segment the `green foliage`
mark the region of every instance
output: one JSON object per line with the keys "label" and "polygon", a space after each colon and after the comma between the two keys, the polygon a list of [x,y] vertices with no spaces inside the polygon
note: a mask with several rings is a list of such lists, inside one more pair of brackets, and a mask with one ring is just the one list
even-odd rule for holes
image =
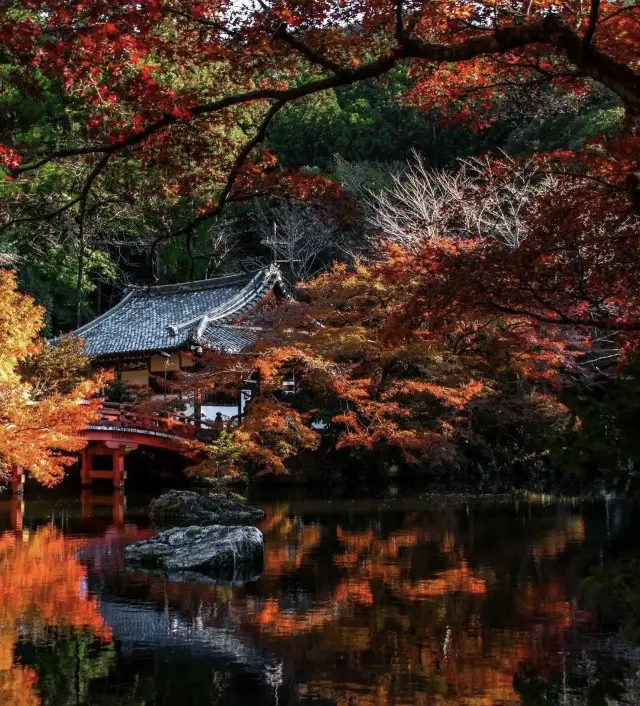
{"label": "green foliage", "polygon": [[514,676],[513,683],[514,690],[520,697],[522,706],[540,706],[556,704],[557,702],[556,696],[552,687],[549,683],[540,677],[536,670],[528,665],[521,665]]}
{"label": "green foliage", "polygon": [[118,380],[114,380],[105,388],[105,396],[107,401],[117,403],[136,403],[136,396],[126,381]]}
{"label": "green foliage", "polygon": [[[562,106],[560,110],[552,112],[545,117],[529,121],[519,121],[513,125],[510,120],[504,121],[506,126],[511,129],[501,147],[506,152],[513,155],[525,155],[540,151],[551,151],[557,149],[577,150],[588,140],[599,135],[609,135],[619,128],[624,116],[624,109],[617,99],[606,93],[598,93],[592,96],[587,96],[583,101],[575,100],[568,106]],[[490,131],[499,134],[502,126],[499,121],[497,126]]]}
{"label": "green foliage", "polygon": [[[526,102],[507,94],[497,107],[497,122],[482,132],[442,123],[439,115],[427,113],[407,103],[404,96],[410,87],[406,67],[397,67],[385,79],[368,81],[314,95],[292,103],[277,115],[268,132],[268,141],[284,167],[319,169],[344,185],[358,201],[367,188],[376,191],[389,185],[391,172],[417,149],[427,164],[441,167],[453,164],[458,157],[501,149],[517,155],[559,147],[575,148],[591,135],[609,133],[618,126],[622,113],[619,103],[603,90],[578,99],[548,90],[538,100]],[[82,322],[102,312],[101,289],[120,298],[119,280],[152,281],[149,243],[161,235],[191,220],[204,201],[214,201],[220,184],[207,175],[198,176],[199,191],[186,198],[168,188],[161,163],[151,169],[136,160],[121,158],[94,184],[83,249],[78,242],[78,203],[54,219],[39,222],[28,220],[56,210],[76,198],[88,167],[84,158],[45,163],[26,180],[0,180],[0,206],[4,220],[19,219],[0,232],[0,253],[14,253],[21,258],[19,273],[21,287],[47,308],[47,336],[76,327],[78,298]],[[58,149],[87,140],[87,108],[57,84],[42,74],[36,94],[24,94],[7,80],[0,90],[0,141],[10,146],[39,150]],[[240,247],[223,262],[212,256],[211,239],[206,227],[195,230],[188,245],[181,239],[160,247],[154,264],[160,283],[202,278],[224,269],[238,269],[243,260],[269,256],[260,247],[250,218],[239,208],[243,229]],[[254,129],[260,111],[255,105],[237,109],[236,122],[221,135],[213,131],[209,142],[212,152],[233,151]],[[220,69],[178,70],[169,64],[158,78],[189,91],[216,85],[225,77]],[[186,166],[195,180],[202,161],[195,158]],[[78,294],[78,271],[82,252],[84,272]],[[531,120],[521,118],[528,109]]]}
{"label": "green foliage", "polygon": [[187,469],[187,473],[198,480],[217,485],[233,482],[247,482],[248,478],[244,472],[240,472],[239,468],[243,467],[242,461],[244,457],[243,445],[235,440],[232,431],[222,430],[216,439],[207,446],[208,461]]}
{"label": "green foliage", "polygon": [[590,575],[584,582],[585,586],[597,589],[599,593],[599,601],[602,606],[624,616],[624,638],[633,645],[640,646],[640,559],[633,557],[631,558],[622,558],[612,567],[597,567],[593,569]]}
{"label": "green foliage", "polygon": [[408,86],[405,68],[397,68],[384,81],[372,80],[309,97],[298,101],[278,115],[269,131],[269,141],[284,165],[289,167],[316,166],[325,171],[330,170],[336,154],[351,162],[369,161],[392,163],[409,159],[413,150],[417,150],[431,162],[439,165],[449,161],[461,151],[468,152],[472,134],[465,130],[447,128],[426,116],[415,107],[402,104],[401,99]]}
{"label": "green foliage", "polygon": [[569,388],[562,393],[562,400],[568,407],[572,415],[570,423],[553,447],[554,460],[562,469],[582,477],[591,479],[605,477],[624,486],[634,477],[640,467],[640,437],[638,430],[640,423],[640,360],[635,360],[616,376],[602,385],[590,390],[578,385]]}
{"label": "green foliage", "polygon": [[524,155],[558,149],[577,149],[589,138],[614,132],[623,120],[623,107],[613,95],[599,88],[586,96],[572,96],[547,87],[535,99],[506,95],[490,112],[498,117],[490,128],[480,131],[443,124],[440,115],[424,113],[403,100],[409,85],[405,68],[399,67],[383,80],[371,80],[302,99],[278,115],[269,131],[269,142],[284,165],[292,167],[313,166],[330,172],[336,154],[349,162],[376,162],[390,164],[408,160],[414,150],[421,154],[427,164],[440,167],[452,164],[457,158],[500,150],[512,155]]}
{"label": "green foliage", "polygon": [[[47,248],[47,257],[26,260],[19,269],[20,290],[30,295],[47,309],[47,326],[46,335],[55,335],[60,332],[75,328],[75,312],[78,259],[77,244],[73,241],[62,244],[53,244]],[[85,254],[85,275],[82,282],[83,316],[85,321],[95,316],[96,310],[89,302],[91,297],[97,290],[96,280],[109,283],[115,282],[117,275],[117,267],[107,252],[94,251]]]}
{"label": "green foliage", "polygon": [[34,644],[24,644],[17,647],[22,661],[36,670],[38,677],[37,688],[44,704],[56,704],[56,706],[72,706],[88,702],[92,681],[107,678],[115,663],[115,649],[113,643],[103,644],[92,635],[82,632],[71,636],[55,635],[55,640]]}
{"label": "green foliage", "polygon": [[579,693],[580,703],[586,706],[608,706],[611,702],[616,703],[623,698],[626,692],[624,681],[624,673],[620,665],[606,662],[599,665],[593,674],[571,674],[566,675],[564,684],[552,683],[542,678],[535,669],[528,665],[521,665],[514,676],[513,683],[514,689],[521,699],[521,706],[559,706],[566,702],[565,689],[572,695]]}

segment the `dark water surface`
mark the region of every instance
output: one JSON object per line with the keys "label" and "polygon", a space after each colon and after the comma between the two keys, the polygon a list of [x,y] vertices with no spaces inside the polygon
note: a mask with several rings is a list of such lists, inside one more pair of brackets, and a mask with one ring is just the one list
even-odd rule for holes
{"label": "dark water surface", "polygon": [[265,572],[259,580],[244,586],[179,584],[123,568],[124,544],[149,535],[145,498],[86,495],[67,499],[39,498],[0,502],[0,705],[61,706],[84,704],[129,706],[206,705],[284,706],[291,704],[358,706],[400,705],[604,704],[614,694],[620,703],[639,703],[640,651],[623,641],[620,623],[583,581],[592,567],[635,545],[640,523],[640,508],[628,502],[438,496],[360,500],[252,500],[268,513],[260,525],[265,537]]}

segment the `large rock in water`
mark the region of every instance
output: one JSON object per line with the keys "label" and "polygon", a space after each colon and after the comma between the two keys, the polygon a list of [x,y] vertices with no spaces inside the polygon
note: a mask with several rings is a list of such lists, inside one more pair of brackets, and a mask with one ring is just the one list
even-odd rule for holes
{"label": "large rock in water", "polygon": [[184,526],[196,524],[201,525],[213,524],[224,525],[245,525],[258,521],[264,517],[264,512],[254,507],[244,504],[225,494],[218,494],[211,496],[206,496],[190,491],[182,491],[172,490],[153,500],[150,504],[150,518],[154,523],[162,525],[179,525]]}
{"label": "large rock in water", "polygon": [[125,550],[126,564],[141,568],[160,570],[170,577],[183,575],[186,579],[189,573],[194,572],[201,574],[216,574],[226,578],[256,576],[262,571],[263,561],[263,535],[256,527],[211,525],[174,528],[163,532],[150,539],[130,545]]}

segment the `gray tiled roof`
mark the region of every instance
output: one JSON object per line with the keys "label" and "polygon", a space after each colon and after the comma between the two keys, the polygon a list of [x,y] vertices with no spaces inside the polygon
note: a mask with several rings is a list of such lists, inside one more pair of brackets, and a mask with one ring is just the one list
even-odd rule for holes
{"label": "gray tiled roof", "polygon": [[204,347],[214,348],[230,353],[238,353],[250,350],[256,343],[259,333],[256,329],[246,327],[209,324],[201,335],[196,340]]}
{"label": "gray tiled roof", "polygon": [[252,348],[258,334],[247,327],[228,325],[254,308],[280,280],[279,270],[274,265],[255,273],[231,275],[203,281],[130,290],[118,304],[93,321],[76,330],[74,334],[86,340],[85,350],[89,355],[102,357],[128,353],[147,352],[180,348],[193,341],[208,347],[238,352]]}

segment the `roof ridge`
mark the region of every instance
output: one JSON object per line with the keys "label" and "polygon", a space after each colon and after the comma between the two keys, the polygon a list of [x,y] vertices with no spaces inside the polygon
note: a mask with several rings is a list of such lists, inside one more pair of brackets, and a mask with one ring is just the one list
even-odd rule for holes
{"label": "roof ridge", "polygon": [[270,281],[272,274],[268,269],[264,269],[257,274],[240,292],[208,313],[207,317],[210,323],[214,323],[219,322],[223,323],[226,318],[232,314],[239,313],[248,301],[252,300],[267,287]]}
{"label": "roof ridge", "polygon": [[214,327],[231,329],[236,330],[251,330],[260,331],[264,330],[264,327],[258,326],[239,324],[218,323],[214,321],[208,321],[205,328]]}
{"label": "roof ridge", "polygon": [[155,285],[146,287],[138,286],[131,286],[130,289],[133,293],[146,295],[165,294],[194,291],[213,288],[240,281],[247,278],[251,278],[254,273],[248,272],[236,272],[212,278],[188,282],[160,285]]}

